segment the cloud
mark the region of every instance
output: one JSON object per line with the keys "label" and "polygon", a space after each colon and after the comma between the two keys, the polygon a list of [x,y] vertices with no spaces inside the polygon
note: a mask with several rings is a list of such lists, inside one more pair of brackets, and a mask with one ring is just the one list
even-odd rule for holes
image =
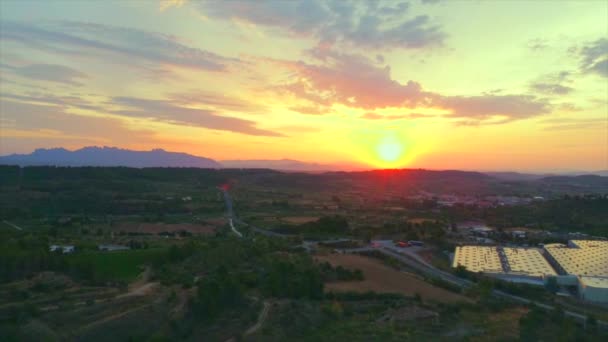
{"label": "cloud", "polygon": [[493,123],[501,123],[528,118],[549,113],[552,109],[549,103],[544,100],[528,95],[482,95],[478,96],[455,96],[441,97],[433,103],[440,107],[450,110],[453,117],[465,118],[469,120],[480,121],[489,120],[495,117],[501,117],[500,120]]}
{"label": "cloud", "polygon": [[572,92],[574,88],[563,84],[566,83],[572,83],[572,80],[569,78],[572,76],[572,72],[567,71],[563,71],[558,73],[545,75],[546,76],[540,77],[537,81],[530,83],[530,89],[535,92],[543,94],[552,95],[566,95]]}
{"label": "cloud", "polygon": [[[552,108],[548,100],[529,95],[492,93],[475,96],[444,96],[438,93],[423,89],[421,84],[412,80],[402,83],[391,78],[391,71],[389,67],[380,65],[371,60],[359,55],[337,53],[331,50],[315,50],[310,53],[322,63],[312,64],[301,61],[297,62],[274,60],[270,61],[289,70],[292,76],[290,82],[276,87],[278,91],[287,93],[317,106],[330,107],[335,104],[368,110],[387,108],[436,108],[446,110],[446,117],[471,120],[475,122],[502,123],[549,113]],[[369,115],[368,119],[373,119],[375,115]]]}
{"label": "cloud", "polygon": [[329,113],[331,111],[328,107],[318,106],[293,106],[288,108],[291,110],[302,114],[315,115],[320,115]]}
{"label": "cloud", "polygon": [[331,1],[309,0],[295,0],[291,1],[273,0],[258,1],[234,0],[232,1],[205,1],[198,4],[198,8],[205,16],[222,19],[230,19],[281,30],[296,36],[311,37],[326,43],[345,43],[364,48],[396,48],[417,49],[442,45],[446,35],[438,25],[432,23],[427,15],[408,17],[409,4],[405,2],[384,2],[372,1],[362,2],[335,0]]}
{"label": "cloud", "polygon": [[201,90],[195,90],[193,91],[188,91],[176,93],[171,93],[167,95],[168,98],[172,103],[183,106],[201,106],[199,105],[210,106],[219,109],[232,111],[249,112],[266,110],[266,107],[243,100],[238,98]]}
{"label": "cloud", "polygon": [[558,95],[564,95],[568,94],[573,91],[574,88],[555,83],[544,83],[540,82],[538,83],[533,83],[531,86],[532,89],[538,92],[547,94]]}
{"label": "cloud", "polygon": [[559,118],[547,119],[540,122],[544,127],[543,130],[579,130],[600,129],[604,130],[608,128],[608,121],[605,117],[603,118],[578,118],[574,119],[570,118]]}
{"label": "cloud", "polygon": [[142,67],[151,66],[155,68],[163,67],[168,65],[205,71],[226,71],[226,64],[237,60],[225,58],[210,52],[186,45],[176,36],[130,28],[89,23],[73,22],[55,22],[43,24],[29,24],[11,21],[3,21],[0,26],[0,40],[17,42],[34,49],[39,49],[72,56],[78,56],[124,63]]}
{"label": "cloud", "polygon": [[601,38],[589,43],[582,48],[579,52],[581,59],[581,68],[586,72],[594,72],[604,77],[608,77],[608,38]]}
{"label": "cloud", "polygon": [[417,82],[409,81],[404,85],[390,78],[390,67],[386,66],[382,67],[377,66],[370,60],[362,56],[329,52],[324,52],[322,57],[325,62],[321,65],[315,65],[303,62],[277,61],[273,62],[288,69],[294,73],[294,82],[281,86],[281,89],[303,99],[325,106],[338,103],[353,107],[368,109],[373,109],[389,107],[414,106],[425,101],[425,94]]}
{"label": "cloud", "polygon": [[179,7],[183,6],[186,2],[186,0],[160,0],[159,9],[162,12],[167,10],[173,7]]}
{"label": "cloud", "polygon": [[548,42],[546,39],[536,38],[537,39],[532,39],[528,41],[527,46],[530,50],[535,51],[536,51],[544,50],[549,47]]}
{"label": "cloud", "polygon": [[154,137],[151,131],[127,128],[121,119],[114,118],[77,115],[66,113],[64,107],[56,105],[45,105],[19,102],[7,100],[3,98],[0,102],[0,109],[4,119],[11,119],[9,124],[3,124],[3,138],[18,138],[22,137],[35,138],[45,138],[66,139],[74,139],[80,142],[95,143],[101,143],[105,142],[112,143],[116,142],[131,143],[136,140],[148,140]]}
{"label": "cloud", "polygon": [[52,94],[42,93],[14,94],[5,92],[0,94],[0,99],[17,103],[25,103],[29,105],[47,108],[56,108],[63,111],[71,109],[89,110],[97,114],[111,114],[117,116],[143,118],[178,125],[192,126],[216,130],[227,131],[250,135],[259,136],[282,137],[283,134],[262,129],[256,127],[255,122],[248,120],[233,117],[218,115],[214,110],[191,108],[180,105],[168,100],[155,100],[127,97],[117,97],[105,100],[105,102],[95,103],[75,95],[67,96],[57,96]]}
{"label": "cloud", "polygon": [[217,130],[233,132],[250,135],[259,136],[281,137],[285,135],[280,133],[262,129],[256,127],[253,121],[232,117],[218,115],[210,110],[193,108],[178,106],[167,100],[156,100],[128,97],[115,97],[109,102],[113,105],[123,107],[124,109],[109,111],[114,114],[131,117],[136,117],[150,119],[177,125],[182,125],[193,126]]}
{"label": "cloud", "polygon": [[608,77],[608,58],[607,58],[597,62],[590,67],[589,70],[598,74],[605,77]]}
{"label": "cloud", "polygon": [[18,66],[2,65],[2,68],[7,69],[22,77],[38,80],[53,82],[76,86],[82,86],[81,80],[89,77],[85,74],[72,68],[60,65],[52,64],[31,64],[23,66]]}
{"label": "cloud", "polygon": [[395,120],[410,119],[414,119],[434,117],[434,115],[425,114],[419,113],[397,114],[385,115],[379,114],[372,112],[368,112],[361,116],[361,118],[371,120]]}
{"label": "cloud", "polygon": [[36,92],[31,91],[23,94],[18,94],[7,92],[0,92],[0,98],[30,103],[46,105],[57,106],[63,108],[76,108],[86,110],[101,112],[105,111],[104,107],[96,104],[81,97],[76,95],[56,95],[48,93]]}

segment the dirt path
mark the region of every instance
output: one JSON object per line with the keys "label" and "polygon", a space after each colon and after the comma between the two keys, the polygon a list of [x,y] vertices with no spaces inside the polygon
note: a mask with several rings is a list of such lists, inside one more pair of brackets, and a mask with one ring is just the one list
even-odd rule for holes
{"label": "dirt path", "polygon": [[153,304],[145,304],[126,311],[121,312],[116,314],[104,317],[101,319],[90,323],[84,326],[77,330],[80,332],[86,331],[92,327],[114,320],[129,314],[147,307],[151,306]]}
{"label": "dirt path", "polygon": [[24,230],[20,227],[16,225],[5,220],[2,222],[5,223],[5,224],[10,226],[17,230],[21,231]]}
{"label": "dirt path", "polygon": [[270,309],[270,304],[267,300],[263,302],[263,307],[259,315],[257,322],[252,326],[248,329],[246,331],[243,335],[250,335],[254,333],[261,328],[267,317]]}

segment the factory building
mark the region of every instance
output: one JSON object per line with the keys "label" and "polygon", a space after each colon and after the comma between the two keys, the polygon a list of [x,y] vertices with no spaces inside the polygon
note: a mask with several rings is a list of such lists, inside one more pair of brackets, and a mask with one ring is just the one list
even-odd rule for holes
{"label": "factory building", "polygon": [[558,271],[561,275],[576,276],[578,280],[578,289],[580,297],[586,300],[595,302],[608,303],[608,241],[580,240],[570,240],[567,245],[559,244],[550,244],[544,246],[546,258]]}
{"label": "factory building", "polygon": [[585,300],[595,302],[608,303],[608,241],[580,240],[570,240],[567,245],[561,244],[545,244],[542,251],[536,248],[519,248],[495,246],[467,246],[457,247],[455,252],[452,267],[463,266],[468,270],[475,273],[480,272],[493,277],[507,281],[543,285],[549,277],[556,277],[558,285],[576,287],[581,298]]}
{"label": "factory building", "polygon": [[543,285],[545,277],[557,275],[555,271],[542,255],[538,249],[532,248],[520,248],[480,246],[464,246],[456,248],[452,267],[463,266],[469,271],[474,272],[480,272],[493,277],[507,281]]}

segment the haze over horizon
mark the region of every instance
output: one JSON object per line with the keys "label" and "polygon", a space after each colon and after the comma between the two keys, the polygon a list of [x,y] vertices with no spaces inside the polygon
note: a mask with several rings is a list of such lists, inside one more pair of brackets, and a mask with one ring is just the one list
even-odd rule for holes
{"label": "haze over horizon", "polygon": [[0,155],[31,152],[37,148],[63,147],[72,150],[88,146],[113,146],[135,150],[165,149],[219,160],[278,160],[283,158],[323,164],[366,165],[370,168],[411,168],[542,172],[566,170],[595,171],[608,169],[608,3],[604,1],[519,2],[427,1],[229,1],[223,2],[178,0],[154,2],[132,1],[77,2],[67,1],[30,2],[0,1]]}

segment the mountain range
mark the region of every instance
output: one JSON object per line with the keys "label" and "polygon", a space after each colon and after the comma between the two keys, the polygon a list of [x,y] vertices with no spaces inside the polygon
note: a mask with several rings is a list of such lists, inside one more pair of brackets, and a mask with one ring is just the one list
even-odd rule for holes
{"label": "mountain range", "polygon": [[[212,168],[216,169],[225,168],[245,168],[249,169],[260,168],[284,171],[322,172],[346,170],[353,171],[370,169],[366,166],[355,164],[344,165],[340,164],[327,164],[306,162],[290,159],[268,160],[227,160],[217,161],[212,159],[184,153],[166,151],[162,149],[154,149],[150,151],[137,151],[112,147],[97,147],[93,146],[71,151],[64,148],[38,149],[30,154],[14,154],[0,157],[0,165],[40,166],[44,165],[57,166],[119,166],[140,168],[151,167],[179,167]],[[602,176],[608,176],[608,170],[603,170],[592,172],[574,171],[546,173],[490,172],[485,172],[485,174],[504,181],[531,181],[550,176],[576,176],[592,174]]]}
{"label": "mountain range", "polygon": [[0,164],[9,165],[32,166],[40,165],[63,166],[120,166],[140,168],[149,167],[184,167],[207,168],[222,168],[223,166],[214,160],[183,153],[170,152],[160,149],[156,149],[149,151],[136,151],[116,148],[114,147],[86,147],[75,151],[70,151],[63,148],[43,149],[38,149],[30,154],[16,154],[0,157]]}

